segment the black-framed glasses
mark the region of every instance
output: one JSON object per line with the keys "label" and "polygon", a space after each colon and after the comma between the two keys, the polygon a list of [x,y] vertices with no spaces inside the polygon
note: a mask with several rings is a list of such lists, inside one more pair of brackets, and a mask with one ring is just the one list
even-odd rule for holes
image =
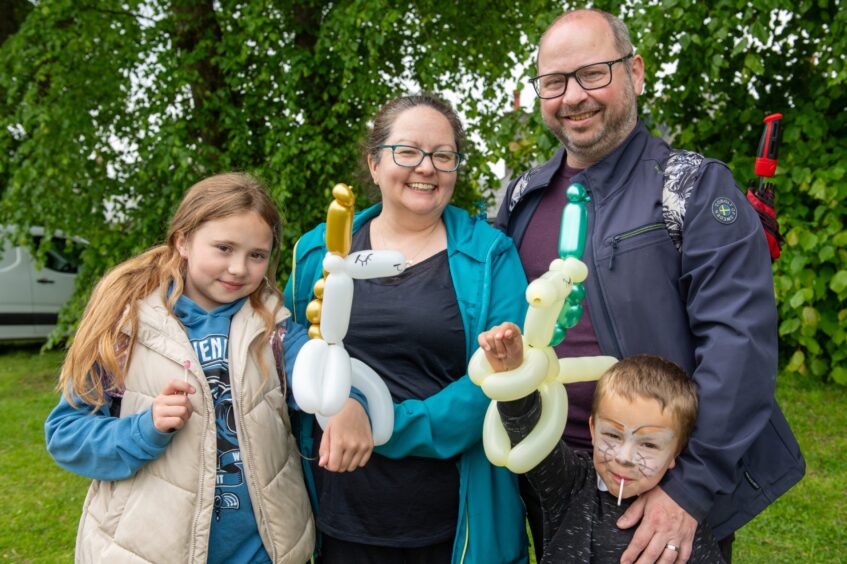
{"label": "black-framed glasses", "polygon": [[407,168],[414,168],[420,165],[425,157],[429,156],[435,169],[444,172],[455,172],[459,167],[464,157],[462,153],[446,150],[440,150],[429,152],[423,150],[417,147],[405,145],[378,145],[377,148],[382,149],[391,149],[394,162],[399,166]]}
{"label": "black-framed glasses", "polygon": [[608,86],[612,80],[612,65],[623,62],[633,57],[633,52],[616,60],[596,63],[583,66],[569,73],[550,73],[534,77],[530,80],[538,96],[543,99],[551,99],[564,95],[570,77],[574,77],[580,86],[587,91],[599,89]]}

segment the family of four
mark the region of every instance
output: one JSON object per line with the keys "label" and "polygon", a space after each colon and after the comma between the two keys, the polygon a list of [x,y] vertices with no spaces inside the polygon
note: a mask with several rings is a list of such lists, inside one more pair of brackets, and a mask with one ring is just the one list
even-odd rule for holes
{"label": "family of four", "polygon": [[[326,252],[324,224],[304,235],[296,245],[290,277],[283,296],[274,279],[280,251],[281,217],[262,185],[244,174],[220,174],[191,186],[170,222],[166,242],[107,272],[94,290],[61,372],[62,397],[46,422],[47,450],[61,466],[93,480],[84,505],[76,545],[76,560],[88,562],[309,562],[509,563],[528,561],[527,518],[538,560],[545,562],[729,562],[733,533],[803,476],[803,457],[773,396],[777,366],[777,318],[768,248],[758,219],[722,162],[697,158],[675,241],[668,234],[662,193],[670,148],[638,121],[637,98],[644,85],[644,64],[620,19],[598,10],[575,10],[558,17],[540,39],[535,86],[543,119],[563,145],[551,160],[520,175],[510,183],[494,228],[450,204],[465,146],[464,126],[450,105],[428,94],[398,97],[379,109],[365,143],[365,159],[380,202],[355,215],[351,248],[402,250],[410,265],[395,277],[357,281],[345,349],[380,374],[395,401],[393,438],[374,448],[366,399],[354,388],[344,408],[321,428],[293,402],[289,379],[297,352],[306,340],[306,310]],[[562,442],[538,467],[521,477],[487,462],[480,431],[489,401],[467,376],[468,359],[480,345],[494,368],[505,370],[522,362],[519,323],[525,315],[524,288],[555,260],[566,189],[574,181],[590,194],[585,315],[556,349],[558,357],[608,355],[622,359],[596,383],[569,384],[570,415]],[[535,394],[498,406],[510,438],[517,443],[532,429],[540,411]],[[733,211],[729,220],[712,209],[717,200]]]}

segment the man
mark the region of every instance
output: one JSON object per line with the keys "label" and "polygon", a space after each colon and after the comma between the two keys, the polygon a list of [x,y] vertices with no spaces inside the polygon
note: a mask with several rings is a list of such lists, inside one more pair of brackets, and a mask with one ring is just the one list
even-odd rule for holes
{"label": "man", "polygon": [[[697,385],[701,408],[689,445],[658,487],[641,497],[618,522],[621,529],[639,525],[621,562],[686,562],[690,555],[693,535],[699,521],[708,520],[729,561],[733,532],[803,477],[805,462],[774,397],[777,362],[777,320],[769,253],[759,220],[723,163],[689,154],[696,179],[691,190],[679,196],[687,211],[675,214],[682,237],[676,248],[663,213],[664,171],[670,147],[649,133],[637,117],[637,98],[644,85],[644,62],[633,50],[626,26],[617,18],[597,10],[577,10],[559,16],[541,38],[534,86],[541,99],[542,119],[564,146],[550,161],[512,180],[496,221],[516,241],[529,281],[539,277],[555,259],[566,186],[575,181],[584,185],[590,194],[588,231],[584,259],[589,268],[583,318],[557,349],[558,356],[658,354],[686,368]],[[565,439],[572,447],[589,449],[587,422],[593,385],[567,386],[571,407]],[[533,521],[532,501],[527,499],[534,539],[540,543],[540,523]]]}

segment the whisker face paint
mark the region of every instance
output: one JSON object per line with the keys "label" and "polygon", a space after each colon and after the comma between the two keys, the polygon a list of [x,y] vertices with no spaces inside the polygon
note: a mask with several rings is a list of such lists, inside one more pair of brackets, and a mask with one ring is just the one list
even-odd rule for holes
{"label": "whisker face paint", "polygon": [[608,419],[598,416],[596,420],[596,430],[599,437],[599,446],[603,458],[605,462],[615,461],[623,467],[633,467],[641,474],[648,477],[652,476],[673,456],[675,443],[673,430],[668,428],[650,425],[633,428],[612,419]]}
{"label": "whisker face paint", "polygon": [[[666,471],[675,464],[675,458],[678,453],[676,423],[669,410],[663,410],[657,400],[636,397],[631,400],[610,393],[602,398],[592,419],[592,436],[594,445],[593,462],[599,476],[617,498],[619,506],[624,498],[624,488],[627,498],[641,494],[656,486]],[[616,483],[618,491],[614,492]]]}

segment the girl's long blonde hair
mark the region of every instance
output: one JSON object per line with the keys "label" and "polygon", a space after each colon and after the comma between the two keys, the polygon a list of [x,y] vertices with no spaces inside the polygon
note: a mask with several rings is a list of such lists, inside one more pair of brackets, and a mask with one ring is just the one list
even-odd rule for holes
{"label": "girl's long blonde hair", "polygon": [[[74,405],[74,396],[97,409],[104,405],[106,394],[122,391],[138,328],[138,302],[158,289],[169,313],[173,316],[173,305],[183,292],[186,265],[177,248],[177,240],[180,235],[187,239],[204,223],[248,212],[256,212],[271,228],[273,239],[266,284],[262,284],[249,296],[250,304],[266,323],[264,339],[254,342],[260,345],[267,343],[275,329],[275,314],[282,305],[282,297],[276,285],[275,274],[279,258],[281,222],[279,214],[268,193],[258,180],[242,173],[225,173],[202,180],[189,189],[170,222],[166,242],[118,265],[104,276],[93,291],[65,360],[59,385],[69,402]],[[264,304],[263,295],[267,291],[278,297],[272,312]],[[261,355],[257,355],[260,369],[266,372]],[[172,283],[172,291],[168,297],[168,288]],[[130,328],[127,336],[124,327]]]}

